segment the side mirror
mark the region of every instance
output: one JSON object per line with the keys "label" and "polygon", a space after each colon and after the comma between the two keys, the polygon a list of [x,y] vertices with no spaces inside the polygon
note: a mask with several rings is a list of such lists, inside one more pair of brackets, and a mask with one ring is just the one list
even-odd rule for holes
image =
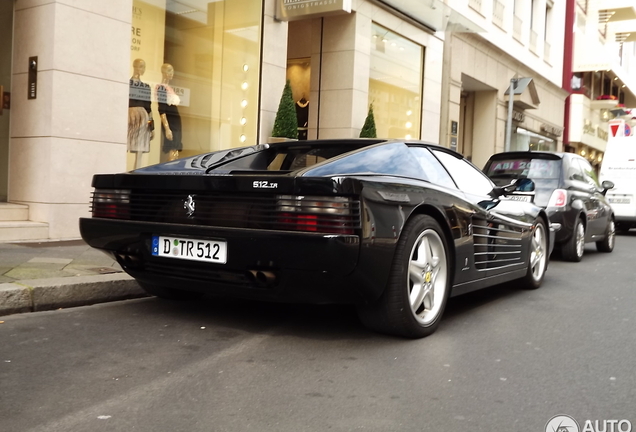
{"label": "side mirror", "polygon": [[601,185],[603,189],[608,190],[612,189],[616,186],[615,185],[612,181],[606,180],[604,181],[603,181]]}
{"label": "side mirror", "polygon": [[495,187],[491,193],[491,194],[495,199],[503,195],[507,195],[512,193],[516,191],[523,192],[533,192],[535,189],[535,183],[531,179],[527,178],[522,178],[518,179],[513,179],[509,184],[499,187]]}
{"label": "side mirror", "polygon": [[535,185],[534,181],[528,178],[522,178],[517,181],[516,186],[517,186],[515,190],[521,192],[531,192],[535,191]]}

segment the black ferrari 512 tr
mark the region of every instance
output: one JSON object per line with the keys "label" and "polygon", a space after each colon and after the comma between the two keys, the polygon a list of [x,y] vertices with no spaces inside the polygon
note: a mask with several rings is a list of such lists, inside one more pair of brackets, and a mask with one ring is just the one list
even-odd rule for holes
{"label": "black ferrari 512 tr", "polygon": [[533,190],[533,181],[526,179],[498,188],[482,172],[459,154],[435,144],[374,139],[346,139],[286,142],[219,151],[155,165],[126,173],[94,175],[90,218],[80,218],[81,235],[88,244],[109,254],[150,294],[168,299],[188,299],[207,294],[273,301],[356,304],[361,322],[378,331],[414,338],[430,335],[438,326],[449,297],[514,279],[524,288],[539,288],[545,275],[556,226],[551,226],[544,210],[531,203],[504,199],[516,189]]}

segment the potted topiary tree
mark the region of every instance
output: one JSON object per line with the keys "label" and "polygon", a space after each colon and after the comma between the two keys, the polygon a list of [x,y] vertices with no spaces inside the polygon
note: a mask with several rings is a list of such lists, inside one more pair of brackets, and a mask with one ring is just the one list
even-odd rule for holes
{"label": "potted topiary tree", "polygon": [[280,100],[272,131],[270,142],[283,141],[291,139],[296,140],[298,137],[298,124],[294,100],[293,99],[290,80],[287,80]]}
{"label": "potted topiary tree", "polygon": [[373,109],[373,105],[370,103],[368,114],[366,118],[363,126],[359,136],[361,138],[377,138],[377,134],[375,124]]}

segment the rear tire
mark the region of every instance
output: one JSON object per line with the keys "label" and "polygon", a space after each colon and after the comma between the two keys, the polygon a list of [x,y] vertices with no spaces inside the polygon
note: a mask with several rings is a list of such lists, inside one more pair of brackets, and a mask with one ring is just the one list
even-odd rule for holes
{"label": "rear tire", "polygon": [[522,286],[526,289],[536,289],[540,287],[547,269],[549,256],[547,231],[546,226],[542,219],[538,219],[535,224],[532,235],[529,254],[530,254],[527,274],[522,280]]}
{"label": "rear tire", "polygon": [[597,251],[602,252],[609,253],[613,251],[615,242],[615,224],[613,219],[611,219],[608,224],[605,237],[603,240],[596,242]]}
{"label": "rear tire", "polygon": [[396,250],[387,285],[380,299],[373,304],[358,306],[358,312],[360,319],[367,327],[380,332],[411,338],[421,338],[432,334],[438,327],[448,299],[451,283],[451,262],[446,238],[442,229],[437,221],[428,215],[415,215],[406,225],[397,243]]}
{"label": "rear tire", "polygon": [[576,262],[580,262],[584,254],[585,240],[585,228],[580,218],[577,217],[571,238],[561,247],[562,257],[567,261]]}
{"label": "rear tire", "polygon": [[615,223],[615,230],[616,234],[627,234],[629,231],[631,227],[632,226],[622,223]]}
{"label": "rear tire", "polygon": [[143,290],[150,295],[153,296],[168,300],[184,301],[191,300],[196,300],[202,297],[204,294],[199,292],[195,292],[182,290],[154,285],[143,282],[137,281]]}

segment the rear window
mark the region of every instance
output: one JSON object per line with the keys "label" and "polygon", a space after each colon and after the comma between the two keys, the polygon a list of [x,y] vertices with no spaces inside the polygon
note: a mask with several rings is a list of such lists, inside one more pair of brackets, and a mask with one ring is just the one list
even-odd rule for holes
{"label": "rear window", "polygon": [[404,143],[389,143],[389,144],[371,147],[364,151],[344,156],[327,164],[315,167],[306,173],[307,176],[325,176],[345,174],[383,174],[429,180],[423,168]]}
{"label": "rear window", "polygon": [[492,178],[520,178],[543,179],[558,179],[560,175],[560,160],[556,160],[524,158],[511,159],[493,160],[487,165],[486,174]]}
{"label": "rear window", "polygon": [[258,146],[250,147],[229,151],[225,154],[213,154],[214,158],[207,163],[208,170],[219,168],[223,171],[246,170],[269,171],[282,171],[287,172],[312,166],[331,158],[347,153],[372,144],[368,142],[362,142],[355,144],[350,143],[340,144],[325,144],[318,146],[295,144],[288,145]]}

